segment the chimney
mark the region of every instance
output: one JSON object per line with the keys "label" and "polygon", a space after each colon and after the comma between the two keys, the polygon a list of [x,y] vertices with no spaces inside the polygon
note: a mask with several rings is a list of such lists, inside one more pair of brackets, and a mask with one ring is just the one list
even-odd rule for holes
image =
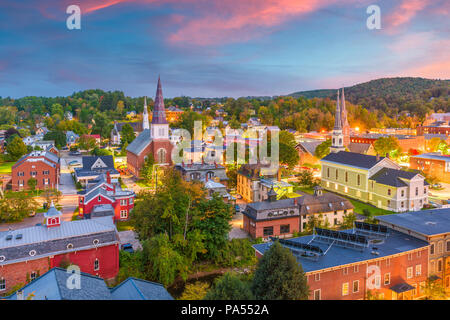
{"label": "chimney", "polygon": [[294,198],[294,205],[297,205],[298,203],[298,202],[297,198]]}
{"label": "chimney", "polygon": [[205,177],[206,181],[207,183],[208,181],[208,175],[207,173]]}
{"label": "chimney", "polygon": [[17,290],[16,297],[17,295],[17,300],[24,300],[24,294],[23,290],[19,290],[18,292]]}
{"label": "chimney", "polygon": [[107,177],[107,183],[110,184],[111,184],[111,180],[110,171],[107,171],[106,175]]}
{"label": "chimney", "polygon": [[114,187],[113,191],[114,189],[114,196],[116,193],[116,185],[112,186]]}

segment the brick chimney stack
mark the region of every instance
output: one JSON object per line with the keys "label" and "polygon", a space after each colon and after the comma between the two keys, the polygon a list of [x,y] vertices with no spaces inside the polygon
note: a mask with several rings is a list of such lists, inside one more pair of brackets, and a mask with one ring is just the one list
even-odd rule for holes
{"label": "brick chimney stack", "polygon": [[111,184],[111,178],[110,173],[108,170],[106,174],[107,182],[109,184]]}
{"label": "brick chimney stack", "polygon": [[298,203],[297,198],[294,198],[294,205],[297,205]]}

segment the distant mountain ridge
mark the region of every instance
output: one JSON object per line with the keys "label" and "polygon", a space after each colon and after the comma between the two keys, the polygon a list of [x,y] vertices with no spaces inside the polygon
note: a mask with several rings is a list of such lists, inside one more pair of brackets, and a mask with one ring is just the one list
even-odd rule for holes
{"label": "distant mountain ridge", "polygon": [[[394,78],[382,78],[370,81],[345,88],[345,98],[352,103],[384,110],[395,108],[399,110],[406,110],[413,104],[425,104],[435,98],[439,98],[440,102],[439,107],[448,110],[450,107],[449,102],[450,80],[437,80],[421,78],[407,77],[398,77]],[[297,98],[301,96],[308,98],[326,98],[335,99],[337,89],[324,89],[320,90],[314,90],[297,92],[287,95]]]}

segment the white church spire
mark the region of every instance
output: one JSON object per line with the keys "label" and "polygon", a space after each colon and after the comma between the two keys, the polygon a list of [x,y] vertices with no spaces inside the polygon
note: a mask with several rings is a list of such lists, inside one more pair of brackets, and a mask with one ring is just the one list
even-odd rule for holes
{"label": "white church spire", "polygon": [[144,107],[143,118],[143,122],[142,129],[144,130],[146,129],[150,129],[148,116],[147,103],[146,97],[144,97]]}

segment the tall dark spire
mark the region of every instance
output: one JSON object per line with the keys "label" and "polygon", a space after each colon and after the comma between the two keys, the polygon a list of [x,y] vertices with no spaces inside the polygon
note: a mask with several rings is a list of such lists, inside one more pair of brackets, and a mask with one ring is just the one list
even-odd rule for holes
{"label": "tall dark spire", "polygon": [[342,88],[342,93],[340,106],[341,110],[341,118],[342,126],[343,128],[349,125],[348,123],[346,106],[345,105],[345,97],[344,88]]}
{"label": "tall dark spire", "polygon": [[334,130],[340,130],[342,129],[341,114],[339,94],[339,89],[337,92],[336,108],[335,121]]}
{"label": "tall dark spire", "polygon": [[160,77],[158,77],[158,82],[155,100],[154,107],[153,111],[152,124],[167,124],[167,120],[166,119],[164,102],[162,92],[162,88],[161,84]]}

